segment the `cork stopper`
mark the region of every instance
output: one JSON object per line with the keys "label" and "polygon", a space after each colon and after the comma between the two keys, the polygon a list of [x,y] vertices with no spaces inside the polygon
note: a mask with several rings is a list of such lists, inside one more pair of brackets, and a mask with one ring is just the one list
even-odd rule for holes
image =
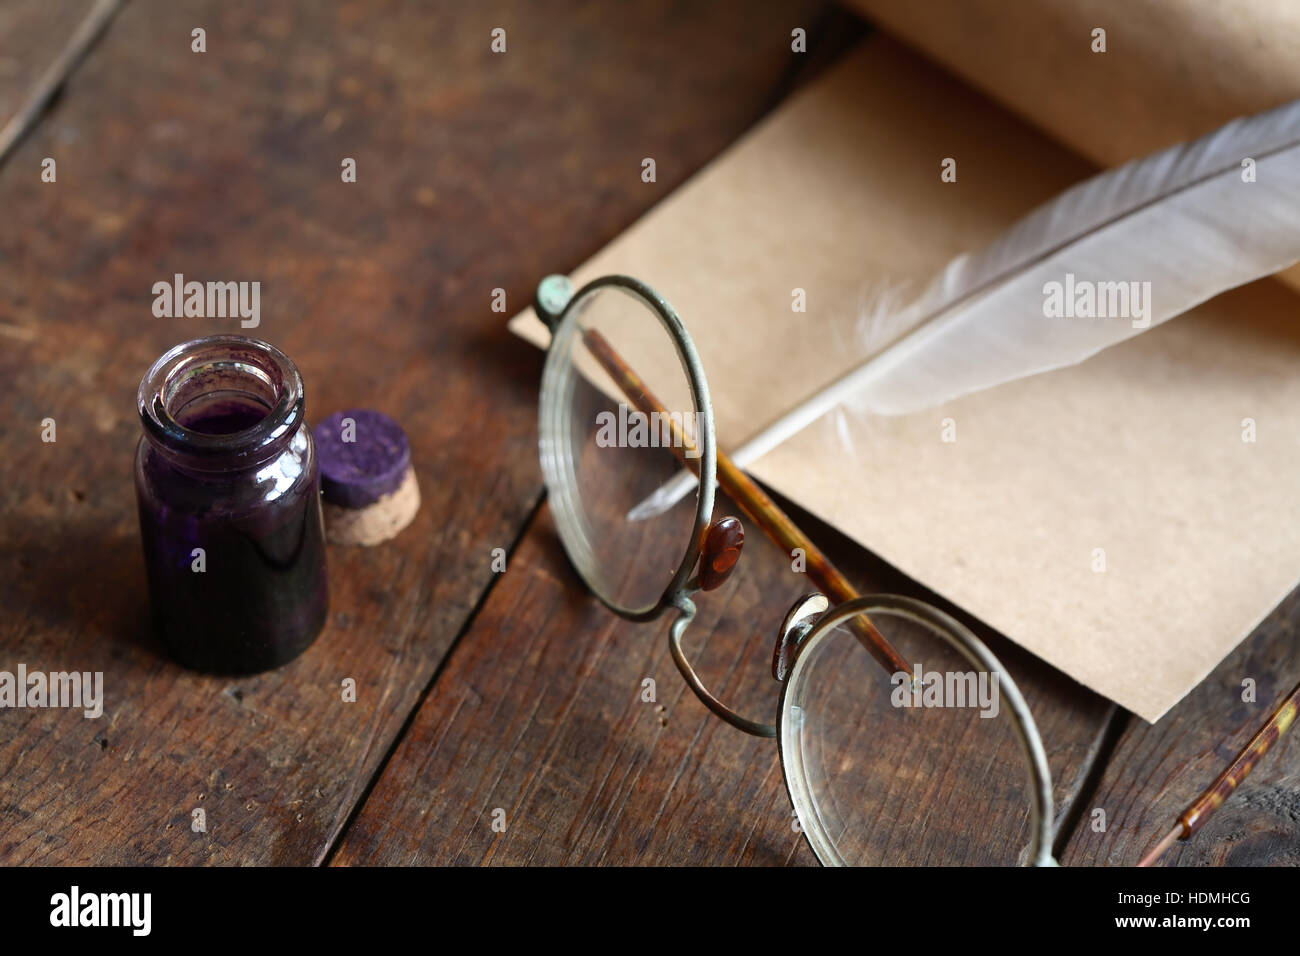
{"label": "cork stopper", "polygon": [[313,429],[320,472],[327,538],[333,543],[371,546],[392,538],[414,519],[420,504],[418,485],[411,463],[409,442],[400,425],[386,415],[370,409],[354,409],[334,413]]}

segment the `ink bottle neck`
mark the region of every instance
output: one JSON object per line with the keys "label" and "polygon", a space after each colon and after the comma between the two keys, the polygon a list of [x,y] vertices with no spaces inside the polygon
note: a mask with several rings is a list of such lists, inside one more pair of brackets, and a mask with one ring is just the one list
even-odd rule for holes
{"label": "ink bottle neck", "polygon": [[240,335],[214,335],[182,343],[163,354],[150,368],[140,383],[136,403],[149,444],[172,465],[187,472],[229,473],[258,468],[285,452],[304,422],[304,389],[297,367],[282,352],[267,343]]}

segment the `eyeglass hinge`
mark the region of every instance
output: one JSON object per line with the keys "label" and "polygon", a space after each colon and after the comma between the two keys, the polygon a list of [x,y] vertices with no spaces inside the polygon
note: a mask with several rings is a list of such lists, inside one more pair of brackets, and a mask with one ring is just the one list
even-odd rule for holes
{"label": "eyeglass hinge", "polygon": [[573,283],[567,276],[560,274],[551,274],[542,279],[537,288],[533,304],[537,316],[553,331],[572,298],[574,291]]}
{"label": "eyeglass hinge", "polygon": [[822,593],[812,592],[803,596],[796,601],[785,616],[773,657],[772,672],[774,679],[783,683],[788,675],[800,643],[829,607],[829,600]]}

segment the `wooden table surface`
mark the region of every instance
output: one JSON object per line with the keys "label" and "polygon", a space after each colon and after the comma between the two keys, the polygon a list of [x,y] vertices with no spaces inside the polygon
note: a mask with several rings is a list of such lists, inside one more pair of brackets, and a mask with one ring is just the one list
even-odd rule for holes
{"label": "wooden table surface", "polygon": [[[0,864],[815,864],[794,827],[775,744],[743,736],[710,716],[679,680],[667,651],[666,624],[622,623],[586,592],[560,550],[537,466],[536,402],[542,355],[508,334],[491,299],[504,288],[510,315],[528,303],[538,277],[577,266],[853,44],[868,28],[834,7],[810,2],[426,4],[135,0],[125,6],[0,172],[0,669],[104,671],[106,706],[99,720],[59,709],[0,710]],[[408,429],[425,501],[414,526],[381,548],[330,550],[331,617],[317,644],[276,672],[236,680],[190,674],[168,660],[150,635],[130,467],[139,427],[132,402],[142,370],[176,341],[227,329],[219,320],[154,318],[151,286],[179,272],[193,278],[262,281],[261,335],[292,356],[307,380],[309,417],[360,404],[393,413]],[[1021,685],[1051,754],[1062,863],[1131,865],[1299,678],[1296,593],[1166,718],[1150,727],[975,624]],[[781,553],[759,541],[691,629],[701,668],[751,712],[773,707],[768,657],[777,621],[800,589]],[[1166,857],[1175,865],[1300,863],[1300,744],[1292,733],[1195,839]],[[8,0],[0,14],[0,121],[12,116],[91,2]],[[791,511],[862,587],[929,595],[821,522]],[[987,808],[988,830],[1023,826],[1024,809],[1004,802]],[[809,30],[809,54],[790,54],[792,27]],[[640,181],[641,157],[657,157],[658,183]],[[357,183],[340,182],[342,157],[357,159]],[[1242,678],[1257,680],[1258,704],[1241,702]],[[490,32],[507,29],[507,54],[490,52]],[[42,158],[57,159],[57,183],[40,181]],[[644,678],[657,680],[658,704],[640,700]],[[206,29],[207,53],[191,52],[193,28]],[[56,419],[57,442],[41,442],[42,419]],[[346,677],[359,688],[355,704],[340,699]],[[193,809],[205,810],[206,833],[191,830]],[[491,568],[495,548],[509,554],[504,574]]]}

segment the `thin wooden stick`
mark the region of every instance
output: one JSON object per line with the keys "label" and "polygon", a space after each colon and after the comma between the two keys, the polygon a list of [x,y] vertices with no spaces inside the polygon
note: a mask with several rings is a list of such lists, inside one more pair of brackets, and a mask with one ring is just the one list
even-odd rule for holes
{"label": "thin wooden stick", "polygon": [[10,152],[30,129],[34,127],[53,97],[123,4],[121,0],[96,0],[95,5],[79,25],[70,39],[58,56],[45,71],[21,108],[0,130],[0,163],[4,162]]}
{"label": "thin wooden stick", "polygon": [[1181,821],[1167,834],[1160,840],[1156,847],[1145,856],[1137,865],[1141,867],[1148,867],[1161,857],[1176,841],[1185,837],[1185,829]]}
{"label": "thin wooden stick", "polygon": [[[788,554],[800,548],[805,556],[808,575],[834,603],[841,603],[858,597],[856,590],[830,561],[775,503],[721,449],[717,453],[717,482],[745,513],[768,537]],[[656,412],[671,424],[674,434],[674,451],[678,458],[698,476],[698,460],[685,455],[686,451],[695,449],[694,443],[680,431],[676,423],[639,377],[621,358],[605,338],[595,329],[583,329],[584,344],[624,393],[646,414]],[[912,674],[912,668],[864,615],[857,615],[849,622],[861,643],[890,674],[899,673]]]}
{"label": "thin wooden stick", "polygon": [[1250,741],[1207,790],[1202,793],[1179,817],[1174,829],[1168,834],[1139,862],[1138,866],[1149,866],[1161,857],[1175,841],[1188,839],[1198,830],[1216,809],[1222,805],[1249,774],[1258,761],[1294,722],[1300,707],[1300,684],[1297,684]]}

